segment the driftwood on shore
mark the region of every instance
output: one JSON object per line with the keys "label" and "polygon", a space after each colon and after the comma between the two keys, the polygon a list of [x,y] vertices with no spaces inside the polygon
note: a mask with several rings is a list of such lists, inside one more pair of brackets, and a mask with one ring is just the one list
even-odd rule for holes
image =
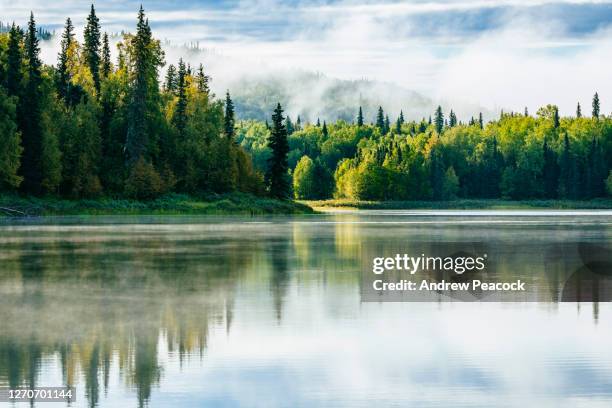
{"label": "driftwood on shore", "polygon": [[25,216],[28,215],[24,212],[16,209],[5,207],[0,207],[0,211],[1,211],[9,215],[16,216]]}

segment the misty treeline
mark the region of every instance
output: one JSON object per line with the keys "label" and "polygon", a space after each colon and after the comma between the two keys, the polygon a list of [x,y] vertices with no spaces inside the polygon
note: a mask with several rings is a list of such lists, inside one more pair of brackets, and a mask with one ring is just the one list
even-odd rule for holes
{"label": "misty treeline", "polygon": [[[390,120],[381,106],[378,110],[375,123],[364,123],[364,113],[361,108],[356,112],[354,124],[346,122],[303,124],[299,116],[294,123],[290,118],[285,119],[289,145],[288,164],[293,180],[295,198],[307,199],[344,198],[363,200],[448,200],[458,198],[552,199],[589,199],[612,194],[612,117],[601,115],[599,97],[596,93],[593,98],[591,115],[584,117],[579,103],[574,117],[560,117],[558,107],[550,105],[540,108],[534,117],[528,113],[502,113],[498,120],[483,123],[482,114],[463,124],[452,110],[446,115],[439,106],[429,120],[407,121],[401,112],[395,120]],[[237,141],[252,153],[255,166],[264,169],[269,153],[265,143],[269,125],[254,120],[237,123]]]}
{"label": "misty treeline", "polygon": [[139,9],[135,34],[124,34],[116,45],[118,57],[112,60],[108,34],[104,33],[92,4],[81,42],[76,38],[72,21],[67,19],[61,35],[61,49],[55,66],[46,65],[40,60],[39,31],[32,14],[25,30],[12,23],[7,33],[0,34],[0,185],[2,192],[18,191],[34,195],[58,195],[70,198],[106,196],[125,196],[144,199],[170,192],[188,193],[242,191],[258,194],[266,192],[263,177],[253,169],[250,157],[235,141],[233,107],[228,93],[226,102],[215,99],[209,88],[209,79],[202,66],[192,67],[181,61],[168,67],[166,78],[160,78],[160,70],[166,64],[160,42],[154,38],[144,11]]}

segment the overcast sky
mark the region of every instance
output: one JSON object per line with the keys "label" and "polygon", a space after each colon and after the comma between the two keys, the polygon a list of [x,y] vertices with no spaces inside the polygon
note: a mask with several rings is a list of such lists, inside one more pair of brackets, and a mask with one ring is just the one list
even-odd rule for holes
{"label": "overcast sky", "polygon": [[[330,76],[349,79],[366,78],[392,82],[436,98],[459,99],[478,103],[488,107],[521,110],[526,105],[532,110],[546,103],[557,103],[564,114],[573,112],[578,100],[589,111],[592,93],[600,91],[603,110],[608,114],[612,109],[612,1],[480,0],[433,0],[394,2],[342,1],[293,1],[283,2],[270,0],[218,1],[142,1],[155,35],[176,44],[199,42],[200,46],[232,59],[235,70],[257,66],[299,68],[321,72]],[[44,1],[40,0],[0,0],[0,19],[23,24],[32,9],[40,25],[59,30],[68,15],[78,25],[82,24],[88,11],[89,3],[75,0]],[[104,31],[133,30],[139,1],[115,0],[95,3]]]}

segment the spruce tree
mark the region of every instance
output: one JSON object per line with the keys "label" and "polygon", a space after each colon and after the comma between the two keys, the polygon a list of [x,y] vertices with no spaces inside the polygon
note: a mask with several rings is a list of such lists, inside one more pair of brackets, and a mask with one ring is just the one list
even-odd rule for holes
{"label": "spruce tree", "polygon": [[596,119],[598,119],[600,114],[600,103],[598,93],[596,92],[593,97],[592,106],[592,117]]}
{"label": "spruce tree", "polygon": [[128,162],[134,164],[141,156],[145,161],[144,166],[150,155],[149,146],[156,141],[151,140],[159,131],[154,122],[161,114],[159,104],[158,66],[162,65],[163,53],[159,47],[159,43],[154,41],[148,21],[145,17],[144,10],[141,5],[138,15],[137,32],[131,40],[133,67],[130,73],[131,78],[130,99],[128,104],[127,121],[126,151]]}
{"label": "spruce tree", "polygon": [[187,77],[186,66],[181,58],[178,65],[177,94],[178,98],[173,118],[173,122],[180,136],[184,136],[185,129],[187,122],[187,90],[186,75]]}
{"label": "spruce tree", "polygon": [[382,134],[385,134],[385,119],[383,110],[381,106],[379,106],[377,114],[376,125],[379,129]]}
{"label": "spruce tree", "polygon": [[67,103],[69,102],[71,75],[69,71],[69,52],[74,40],[74,27],[70,18],[67,18],[65,25],[64,32],[62,33],[61,48],[58,58],[58,62],[56,84],[58,96]]}
{"label": "spruce tree", "polygon": [[451,109],[449,116],[449,127],[453,127],[457,125],[457,118],[454,112]]}
{"label": "spruce tree", "polygon": [[209,94],[210,92],[209,86],[210,78],[209,76],[205,74],[203,64],[200,64],[197,71],[196,80],[197,88],[199,92]]}
{"label": "spruce tree", "polygon": [[440,135],[442,134],[444,127],[444,117],[443,115],[441,106],[438,106],[435,112],[435,119],[434,117],[435,128],[436,132]]}
{"label": "spruce tree", "polygon": [[23,58],[22,49],[23,33],[21,29],[13,23],[9,32],[7,55],[6,81],[5,86],[9,96],[15,96],[19,97],[21,95],[23,82]]}
{"label": "spruce tree", "polygon": [[395,133],[399,135],[401,134],[401,127],[402,123],[400,118],[399,117],[396,121],[395,128]]}
{"label": "spruce tree", "polygon": [[582,117],[581,106],[579,102],[577,104],[576,112],[576,116],[577,118],[581,118]]}
{"label": "spruce tree", "polygon": [[289,148],[287,140],[287,133],[283,121],[283,111],[279,102],[272,116],[272,128],[268,140],[268,146],[271,150],[272,154],[268,161],[268,169],[266,175],[266,180],[269,190],[271,196],[280,199],[286,199],[290,197],[290,184],[288,172],[288,157]]}
{"label": "spruce tree", "polygon": [[289,136],[294,133],[295,129],[293,123],[290,118],[291,117],[287,116],[285,122],[285,126],[287,135]]}
{"label": "spruce tree", "polygon": [[101,43],[100,34],[100,27],[99,20],[95,13],[94,5],[92,3],[90,13],[87,18],[87,23],[84,30],[84,34],[83,55],[91,73],[96,91],[99,95],[100,89],[100,47]]}
{"label": "spruce tree", "polygon": [[400,125],[403,125],[405,123],[404,114],[403,116],[403,112],[401,109],[399,117]]}
{"label": "spruce tree", "polygon": [[235,134],[235,126],[234,109],[234,105],[231,99],[229,91],[227,91],[226,96],[225,108],[224,125],[224,129],[226,137],[229,141],[234,142]]}
{"label": "spruce tree", "polygon": [[478,121],[480,129],[483,129],[484,127],[483,116],[481,111],[479,114],[479,116]]}
{"label": "spruce tree", "polygon": [[40,52],[35,21],[31,13],[25,40],[25,50],[27,65],[27,81],[23,96],[20,100],[20,114],[19,123],[22,134],[23,152],[21,171],[24,180],[22,187],[27,193],[38,194],[43,193],[42,181],[43,177],[43,172],[41,160],[43,148],[42,144],[43,134],[42,124],[41,87],[42,80],[41,75],[41,68],[42,64],[39,57]]}
{"label": "spruce tree", "polygon": [[327,139],[329,135],[328,133],[328,129],[326,123],[326,121],[323,122],[322,134],[324,139]]}
{"label": "spruce tree", "polygon": [[390,121],[388,115],[385,116],[384,127],[384,134],[385,134],[389,133],[390,129]]}
{"label": "spruce tree", "polygon": [[167,70],[167,71],[164,84],[164,89],[168,92],[172,93],[176,93],[177,91],[177,74],[176,67],[172,64],[170,64]]}
{"label": "spruce tree", "polygon": [[555,106],[553,108],[553,127],[556,129],[558,129],[560,125],[560,121],[558,108],[559,107]]}
{"label": "spruce tree", "polygon": [[361,105],[359,108],[357,120],[357,126],[362,127],[364,124],[364,119]]}
{"label": "spruce tree", "polygon": [[110,49],[109,42],[108,34],[105,32],[103,36],[102,47],[102,52],[101,59],[102,57],[101,68],[101,74],[102,78],[108,78],[108,77],[112,71],[112,66]]}

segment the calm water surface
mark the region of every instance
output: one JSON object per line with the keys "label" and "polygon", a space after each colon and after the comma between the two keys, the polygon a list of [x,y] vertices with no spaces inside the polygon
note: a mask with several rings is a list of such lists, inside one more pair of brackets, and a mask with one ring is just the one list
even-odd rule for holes
{"label": "calm water surface", "polygon": [[[78,393],[72,407],[138,407],[319,407],[608,407],[612,404],[612,306],[604,301],[563,302],[572,266],[555,260],[575,257],[576,242],[607,246],[612,242],[612,212],[448,211],[371,211],[298,217],[94,217],[4,221],[0,228],[0,386],[75,386]],[[371,267],[372,257],[424,247],[432,242],[465,242],[483,242],[498,259],[496,272],[510,276],[519,274],[535,284],[540,302],[494,303],[433,302],[425,303],[370,303],[360,301],[361,273]],[[42,407],[62,404],[34,404]]]}

